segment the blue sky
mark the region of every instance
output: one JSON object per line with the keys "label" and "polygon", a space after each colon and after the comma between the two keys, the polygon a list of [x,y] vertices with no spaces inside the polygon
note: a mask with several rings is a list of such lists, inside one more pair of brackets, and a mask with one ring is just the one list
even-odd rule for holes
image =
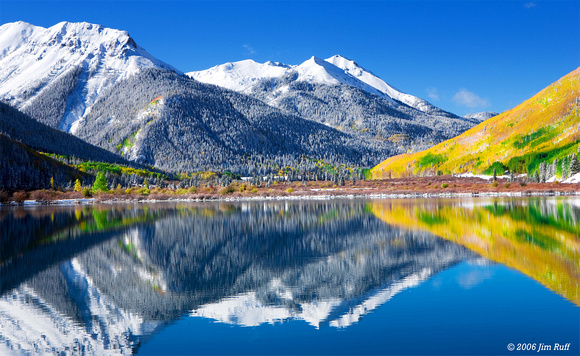
{"label": "blue sky", "polygon": [[580,1],[479,1],[475,0],[449,1],[145,1],[16,1],[0,0],[0,23],[22,20],[40,26],[49,27],[61,21],[86,21],[128,31],[138,43],[158,58],[185,72],[204,69],[223,63],[251,58],[260,62],[271,60],[296,65],[313,56],[324,58],[339,54],[354,60],[400,90],[426,99],[439,107],[461,115],[481,111],[503,111],[513,107],[580,65]]}

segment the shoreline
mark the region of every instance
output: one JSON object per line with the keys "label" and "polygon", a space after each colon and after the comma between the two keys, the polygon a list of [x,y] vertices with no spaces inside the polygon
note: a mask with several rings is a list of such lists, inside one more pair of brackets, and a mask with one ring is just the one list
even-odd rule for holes
{"label": "shoreline", "polygon": [[50,200],[26,200],[21,203],[14,202],[0,203],[0,207],[23,207],[56,206],[91,205],[102,204],[140,204],[163,203],[211,202],[236,202],[259,201],[289,201],[351,199],[415,199],[460,198],[468,198],[511,197],[521,197],[580,196],[580,190],[576,191],[545,191],[492,192],[476,192],[416,193],[411,194],[405,193],[373,194],[316,194],[312,195],[302,194],[298,195],[244,196],[231,197],[215,196],[200,198],[185,198],[173,197],[166,199],[158,199],[146,197],[105,199],[97,198],[68,199]]}
{"label": "shoreline", "polygon": [[495,182],[478,177],[437,176],[433,177],[417,177],[374,180],[348,181],[339,186],[327,181],[289,182],[275,182],[268,186],[263,185],[257,186],[249,185],[243,182],[236,182],[224,187],[194,187],[187,189],[173,189],[154,187],[150,189],[135,187],[125,190],[113,190],[105,193],[99,192],[93,197],[84,196],[79,192],[70,191],[42,190],[27,192],[15,192],[10,200],[7,196],[1,206],[77,205],[131,203],[184,202],[222,201],[310,200],[347,199],[401,199],[424,198],[510,197],[543,196],[580,196],[580,183],[569,183],[549,182],[545,183],[511,182],[502,177]]}

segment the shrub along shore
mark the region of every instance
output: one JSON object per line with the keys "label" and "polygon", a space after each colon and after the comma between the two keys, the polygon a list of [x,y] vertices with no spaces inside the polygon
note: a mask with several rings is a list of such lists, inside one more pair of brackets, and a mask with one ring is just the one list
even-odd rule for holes
{"label": "shrub along shore", "polygon": [[251,184],[244,182],[233,182],[225,186],[207,186],[171,189],[151,186],[136,187],[127,189],[118,188],[111,190],[102,187],[84,188],[78,187],[74,190],[64,190],[52,189],[28,191],[4,192],[0,191],[0,204],[22,204],[26,201],[35,201],[41,204],[52,204],[67,201],[103,202],[126,201],[210,200],[270,198],[347,197],[443,196],[518,195],[580,195],[580,183],[567,184],[556,182],[545,183],[511,182],[507,179],[487,180],[476,177],[435,176],[435,177],[418,177],[377,180],[343,181],[338,184],[331,181],[283,182],[273,182],[269,184]]}

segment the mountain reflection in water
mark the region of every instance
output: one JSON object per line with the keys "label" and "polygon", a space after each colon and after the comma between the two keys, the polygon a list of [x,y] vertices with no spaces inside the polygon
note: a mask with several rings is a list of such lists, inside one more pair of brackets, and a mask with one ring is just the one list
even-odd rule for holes
{"label": "mountain reflection in water", "polygon": [[[465,200],[452,203],[405,201],[355,201],[152,204],[72,207],[0,208],[0,248],[0,349],[42,352],[79,351],[83,353],[137,352],[140,346],[157,332],[184,315],[208,318],[225,323],[248,326],[302,319],[316,328],[331,327],[344,328],[354,324],[399,293],[462,261],[479,259],[478,254],[520,270],[578,304],[578,206],[566,201],[527,200],[464,205]],[[543,268],[533,268],[539,260]]]}

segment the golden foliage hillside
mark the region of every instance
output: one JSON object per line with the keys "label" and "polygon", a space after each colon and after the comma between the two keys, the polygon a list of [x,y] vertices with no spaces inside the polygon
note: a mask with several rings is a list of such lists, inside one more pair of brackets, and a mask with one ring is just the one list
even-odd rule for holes
{"label": "golden foliage hillside", "polygon": [[460,173],[482,173],[490,168],[495,162],[499,162],[512,171],[524,173],[537,166],[540,161],[564,157],[573,152],[577,152],[580,139],[580,69],[579,67],[515,108],[487,120],[457,137],[443,142],[427,150],[410,154],[406,154],[390,157],[371,170],[372,178],[402,177],[414,175],[426,175]]}

